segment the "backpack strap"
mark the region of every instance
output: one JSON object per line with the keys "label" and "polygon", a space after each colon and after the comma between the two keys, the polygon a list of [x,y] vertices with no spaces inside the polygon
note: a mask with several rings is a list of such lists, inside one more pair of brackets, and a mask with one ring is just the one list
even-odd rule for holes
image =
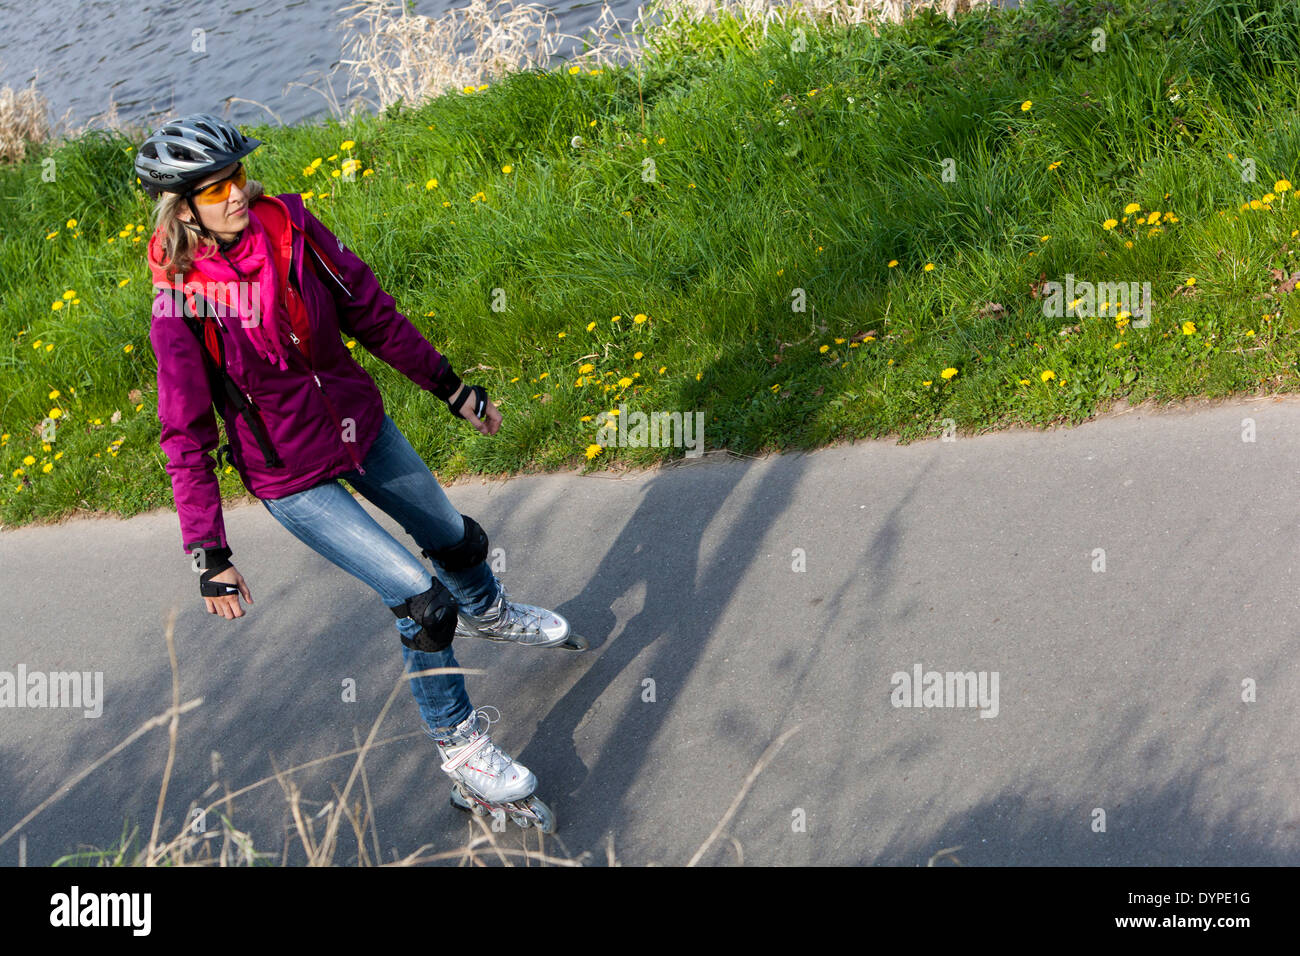
{"label": "backpack strap", "polygon": [[[241,391],[225,367],[224,350],[217,327],[219,319],[205,296],[192,294],[186,291],[183,317],[200,344],[213,402],[224,419],[230,409],[236,415],[243,415],[263,454],[267,467],[274,468],[284,467],[284,463],[271,444],[262,418],[251,398]],[[217,449],[217,463],[219,467],[224,456],[228,464],[234,465],[228,441]]]}

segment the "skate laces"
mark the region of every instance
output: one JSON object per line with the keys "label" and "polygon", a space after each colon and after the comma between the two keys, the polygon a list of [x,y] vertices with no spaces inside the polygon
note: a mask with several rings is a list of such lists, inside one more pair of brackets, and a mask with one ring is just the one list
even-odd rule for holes
{"label": "skate laces", "polygon": [[496,612],[489,621],[485,616],[478,619],[481,628],[494,631],[508,630],[529,633],[541,633],[542,614],[535,610],[526,610],[511,603],[504,585],[499,585],[500,594],[497,603]]}
{"label": "skate laces", "polygon": [[[487,772],[494,774],[506,770],[514,761],[492,743],[488,730],[492,724],[499,721],[501,717],[500,710],[491,705],[486,705],[474,712],[471,716],[475,721],[470,741],[462,746],[455,755],[447,758],[440,768],[445,772],[450,772],[461,768],[477,755],[479,764],[485,767]],[[488,709],[496,712],[497,718],[492,718],[487,714]],[[481,716],[483,724],[477,721]]]}

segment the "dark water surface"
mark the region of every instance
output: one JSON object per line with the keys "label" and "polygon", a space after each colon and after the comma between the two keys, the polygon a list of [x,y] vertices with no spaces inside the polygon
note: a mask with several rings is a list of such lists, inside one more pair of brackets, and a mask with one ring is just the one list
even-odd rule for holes
{"label": "dark water surface", "polygon": [[[264,108],[247,102],[229,102],[234,97],[261,102],[286,124],[330,114],[329,106],[320,93],[289,83],[312,83],[324,88],[326,76],[342,57],[347,35],[340,27],[347,14],[340,0],[267,0],[231,5],[202,0],[160,2],[136,0],[0,0],[0,84],[21,88],[34,78],[50,105],[51,119],[60,119],[70,110],[67,122],[78,126],[107,111],[113,100],[120,120],[145,122],[153,115],[173,108],[180,114],[204,110],[242,122],[276,121]],[[541,4],[550,8],[560,32],[580,36],[600,18],[600,2],[559,2]],[[435,18],[464,2],[417,0],[413,12]],[[626,26],[637,16],[637,0],[612,0],[610,8]],[[340,102],[345,98],[346,67],[329,82]],[[194,30],[203,30],[204,52],[193,52]],[[575,44],[566,40],[561,53],[567,53]]]}

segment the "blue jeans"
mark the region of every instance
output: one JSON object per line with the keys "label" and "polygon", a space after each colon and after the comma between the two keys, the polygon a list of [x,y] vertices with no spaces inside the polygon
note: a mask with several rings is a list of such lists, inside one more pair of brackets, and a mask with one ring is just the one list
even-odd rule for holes
{"label": "blue jeans", "polygon": [[[279,498],[262,500],[263,505],[295,537],[375,590],[390,609],[433,586],[429,571],[403,545],[384,530],[334,478],[308,489]],[[419,546],[432,552],[457,544],[465,537],[463,520],[423,461],[386,413],[381,430],[362,464],[364,475],[353,469],[341,474],[357,491],[400,524]],[[473,713],[460,673],[411,679],[410,684],[428,734],[435,739],[445,739],[453,728]],[[498,584],[486,561],[462,572],[449,572],[434,563],[436,576],[467,613],[483,613],[497,598]],[[401,643],[406,672],[458,666],[451,647],[435,653],[412,650]],[[422,629],[410,616],[395,621],[399,633],[411,638]]]}

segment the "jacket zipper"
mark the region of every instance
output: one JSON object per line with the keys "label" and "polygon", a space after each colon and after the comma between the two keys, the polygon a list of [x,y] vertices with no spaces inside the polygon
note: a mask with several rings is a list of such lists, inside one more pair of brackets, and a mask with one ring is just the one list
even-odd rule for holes
{"label": "jacket zipper", "polygon": [[[344,445],[359,474],[364,475],[365,471],[357,457],[351,444],[341,439],[342,423],[333,404],[329,399],[314,369],[314,363],[310,355],[300,348],[300,341],[291,327],[287,330],[291,340],[304,356],[317,386],[339,429],[340,439]],[[292,261],[290,267],[290,273],[286,278],[287,295],[300,295],[294,287],[295,283],[292,273]],[[302,307],[306,307],[304,298]],[[307,244],[304,238],[304,246]]]}
{"label": "jacket zipper", "polygon": [[[341,436],[342,424],[335,408],[328,398],[318,377],[313,370],[313,378],[317,385],[323,398],[330,410],[340,431]],[[359,474],[364,475],[365,471],[361,464],[357,459],[354,451],[350,443],[344,441],[343,443],[357,468]]]}

